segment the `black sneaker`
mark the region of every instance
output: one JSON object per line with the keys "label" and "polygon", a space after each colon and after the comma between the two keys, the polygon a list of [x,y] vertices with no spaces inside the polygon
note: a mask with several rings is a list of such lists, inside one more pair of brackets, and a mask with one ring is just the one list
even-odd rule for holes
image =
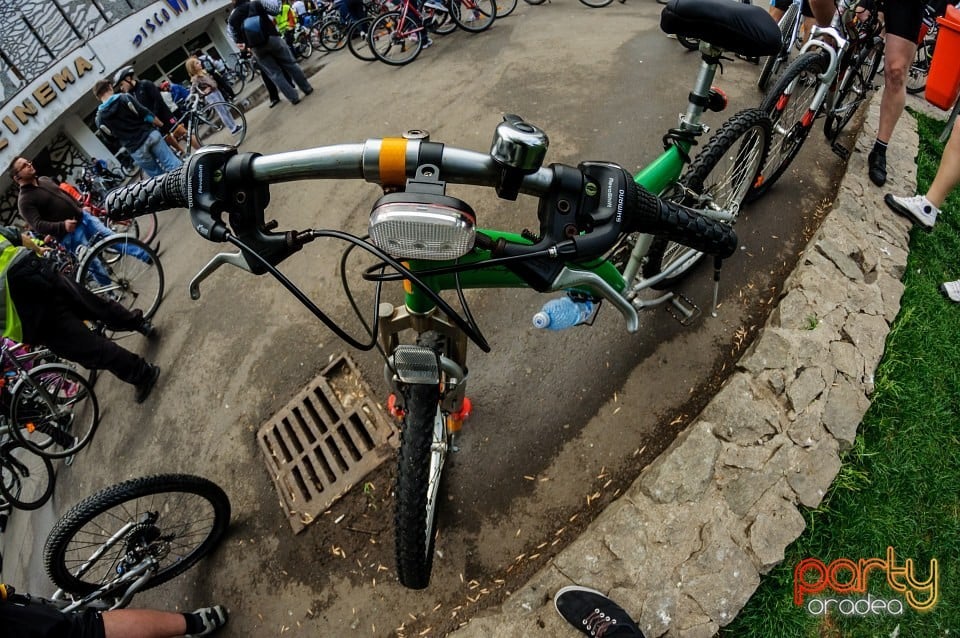
{"label": "black sneaker", "polygon": [[871,181],[878,186],[883,186],[886,181],[887,175],[886,158],[885,154],[872,150],[868,156],[868,174]]}
{"label": "black sneaker", "polygon": [[215,632],[227,624],[228,616],[228,612],[222,605],[210,607],[195,610],[193,613],[201,618],[205,627],[200,633],[188,634],[184,638],[192,638],[209,635]]}
{"label": "black sneaker", "polygon": [[586,635],[598,638],[609,636],[633,636],[643,638],[643,633],[623,608],[599,592],[591,589],[579,586],[567,586],[558,591],[554,598],[557,611],[570,624]]}
{"label": "black sneaker", "polygon": [[156,340],[159,336],[159,330],[153,325],[151,321],[144,319],[143,321],[137,329],[137,332],[145,336],[149,340]]}
{"label": "black sneaker", "polygon": [[146,380],[141,383],[136,385],[136,389],[135,398],[137,404],[142,403],[148,398],[157,382],[160,372],[160,367],[156,365],[147,364],[149,369],[148,376]]}
{"label": "black sneaker", "polygon": [[269,108],[273,108],[280,103],[280,100],[278,99],[276,100],[271,100],[269,104]]}

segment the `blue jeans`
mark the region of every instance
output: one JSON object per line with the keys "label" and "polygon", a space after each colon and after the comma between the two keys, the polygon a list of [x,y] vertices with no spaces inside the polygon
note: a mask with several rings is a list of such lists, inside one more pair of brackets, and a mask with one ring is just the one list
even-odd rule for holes
{"label": "blue jeans", "polygon": [[[78,246],[85,245],[91,247],[96,241],[115,234],[96,217],[90,213],[84,212],[80,221],[74,231],[64,236],[61,241],[62,246],[75,254]],[[91,264],[92,274],[101,285],[109,284],[111,280],[100,260],[94,260]],[[149,255],[138,246],[124,245],[121,250],[125,253],[145,262],[149,261]]]}
{"label": "blue jeans", "polygon": [[181,162],[166,143],[159,129],[154,129],[149,135],[146,141],[138,148],[131,151],[131,155],[138,166],[151,178],[173,170],[181,166]]}

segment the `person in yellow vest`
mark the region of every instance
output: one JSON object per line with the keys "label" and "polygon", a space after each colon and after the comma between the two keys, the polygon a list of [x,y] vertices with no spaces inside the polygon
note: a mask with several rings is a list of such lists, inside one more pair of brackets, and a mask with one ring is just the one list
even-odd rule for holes
{"label": "person in yellow vest", "polygon": [[140,404],[151,394],[161,369],[88,328],[84,320],[99,321],[112,330],[139,332],[151,340],[158,336],[156,328],[144,317],[139,309],[132,311],[118,303],[101,298],[55,270],[51,263],[41,258],[42,254],[50,249],[39,245],[29,236],[13,226],[0,226],[0,320],[2,324],[2,335],[14,341],[46,346],[57,355],[91,369],[106,369],[123,381],[135,386],[135,399]]}
{"label": "person in yellow vest", "polygon": [[279,13],[274,18],[278,31],[285,41],[294,57],[297,58],[294,44],[294,32],[297,22],[297,13],[293,11],[291,3],[287,0],[282,0]]}

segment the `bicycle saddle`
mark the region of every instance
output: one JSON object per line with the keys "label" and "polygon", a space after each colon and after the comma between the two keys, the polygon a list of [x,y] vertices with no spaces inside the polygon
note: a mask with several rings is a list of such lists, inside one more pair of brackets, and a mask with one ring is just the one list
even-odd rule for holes
{"label": "bicycle saddle", "polygon": [[781,35],[777,24],[763,8],[730,0],[670,0],[661,13],[661,28],[665,33],[700,39],[722,49],[746,56],[765,56],[775,54],[781,47]]}

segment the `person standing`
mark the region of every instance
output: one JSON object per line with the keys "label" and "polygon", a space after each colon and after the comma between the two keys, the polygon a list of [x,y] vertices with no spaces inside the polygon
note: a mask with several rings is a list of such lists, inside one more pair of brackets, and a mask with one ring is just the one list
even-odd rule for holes
{"label": "person standing", "polygon": [[242,130],[224,104],[224,98],[218,89],[215,80],[205,73],[201,62],[195,56],[187,59],[185,66],[191,81],[192,89],[203,95],[207,104],[212,105],[226,128],[234,135]]}
{"label": "person standing", "polygon": [[305,95],[312,93],[313,89],[302,70],[296,62],[288,46],[280,36],[272,17],[279,13],[280,7],[279,2],[268,0],[233,0],[234,7],[228,18],[228,34],[238,46],[242,45],[251,50],[262,68],[287,99],[294,105],[299,104],[300,98],[296,88],[284,76],[284,70]]}
{"label": "person standing", "polygon": [[110,330],[136,331],[151,339],[158,338],[157,330],[139,309],[132,311],[118,303],[99,297],[53,268],[52,262],[41,259],[41,255],[50,249],[38,245],[26,234],[11,226],[0,226],[0,287],[5,288],[0,294],[5,309],[0,315],[3,335],[15,341],[46,346],[58,356],[75,362],[89,369],[106,369],[121,380],[135,386],[135,401],[140,404],[150,396],[160,374],[160,368],[89,328],[85,321],[100,321]]}
{"label": "person standing", "polygon": [[182,155],[183,149],[173,134],[176,123],[176,119],[164,101],[159,87],[151,81],[137,79],[133,66],[125,66],[114,75],[114,87],[116,91],[133,95],[143,106],[160,120],[160,128],[165,140],[174,152]]}
{"label": "person standing", "polygon": [[95,120],[98,128],[116,139],[129,150],[135,162],[150,178],[178,168],[182,163],[166,143],[159,129],[162,125],[159,119],[131,95],[122,93],[116,95],[111,80],[101,79],[95,83],[93,93],[101,103],[97,110]]}

